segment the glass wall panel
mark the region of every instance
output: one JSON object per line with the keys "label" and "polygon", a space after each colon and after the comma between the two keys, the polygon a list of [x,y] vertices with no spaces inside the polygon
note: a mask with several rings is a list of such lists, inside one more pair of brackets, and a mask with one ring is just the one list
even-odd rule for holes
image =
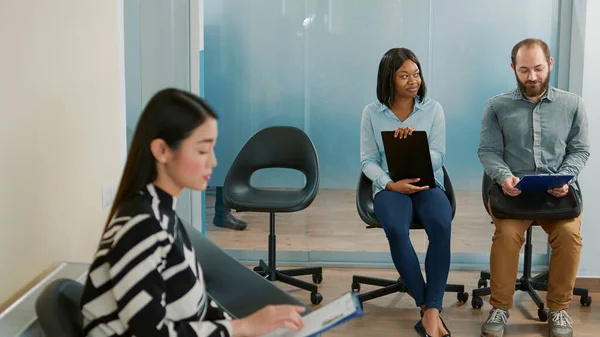
{"label": "glass wall panel", "polygon": [[[218,164],[211,185],[221,187],[231,163],[245,142],[257,131],[270,125],[291,125],[302,129],[310,136],[319,154],[321,181],[318,197],[308,209],[297,213],[277,215],[278,249],[296,251],[324,251],[339,252],[362,251],[387,253],[389,249],[383,230],[367,230],[356,213],[355,188],[360,170],[359,149],[359,130],[363,108],[375,99],[376,78],[379,60],[389,48],[408,47],[416,53],[421,62],[430,97],[442,103],[446,116],[447,148],[447,167],[456,190],[458,210],[453,226],[453,252],[488,253],[494,228],[481,202],[480,182],[483,171],[476,154],[483,105],[490,97],[513,88],[516,84],[510,65],[510,50],[515,43],[526,37],[538,37],[548,42],[557,59],[559,1],[534,0],[524,3],[518,0],[495,1],[393,0],[213,0],[205,2],[205,97],[220,114],[220,136],[217,148]],[[216,194],[214,190],[207,194],[207,234],[217,243],[226,248],[265,250],[267,246],[268,214],[232,213],[249,224],[245,231],[236,231],[212,225]],[[303,175],[287,170],[266,170],[253,176],[253,185],[284,188],[303,186]],[[417,251],[424,252],[427,238],[422,231],[412,231],[411,238]],[[536,253],[546,254],[545,235],[536,235]]]}
{"label": "glass wall panel", "polygon": [[[516,86],[515,76],[510,67],[510,54],[515,43],[527,37],[541,38],[548,43],[556,59],[558,54],[558,1],[537,0],[529,1],[509,0],[499,1],[439,0],[432,3],[430,40],[431,50],[431,66],[430,93],[432,98],[440,102],[445,111],[447,139],[446,165],[456,190],[458,207],[453,227],[452,248],[454,252],[489,252],[493,230],[482,203],[480,190],[483,170],[477,155],[479,132],[483,106],[490,97],[512,89]],[[547,237],[540,227],[534,227],[534,253],[547,253]],[[550,84],[556,86],[556,76],[552,76]]]}
{"label": "glass wall panel", "polygon": [[[189,16],[189,0],[152,1],[128,0],[124,3],[125,74],[126,88],[126,119],[128,147],[143,109],[152,96],[159,90],[169,87],[174,87],[190,91],[190,48],[189,33],[190,29]],[[190,191],[185,189],[180,197],[177,212],[183,220],[191,223],[191,210]]]}

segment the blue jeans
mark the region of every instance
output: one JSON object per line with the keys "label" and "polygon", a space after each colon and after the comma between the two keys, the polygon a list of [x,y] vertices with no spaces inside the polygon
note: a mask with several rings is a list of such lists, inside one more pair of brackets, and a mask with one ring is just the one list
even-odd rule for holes
{"label": "blue jeans", "polygon": [[[438,188],[433,188],[410,195],[385,190],[376,194],[374,201],[374,211],[385,232],[389,242],[393,263],[407,287],[417,306],[424,305],[426,309],[433,308],[442,311],[443,298],[449,272],[450,262],[450,247],[452,212],[450,203],[444,192]],[[429,241],[425,262],[426,284],[424,280],[416,253],[409,238],[409,230],[414,217],[419,220],[428,235]]]}

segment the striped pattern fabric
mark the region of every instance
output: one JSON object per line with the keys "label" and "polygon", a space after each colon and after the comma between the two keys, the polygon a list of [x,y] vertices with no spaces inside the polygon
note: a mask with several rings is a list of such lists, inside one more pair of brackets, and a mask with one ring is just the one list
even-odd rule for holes
{"label": "striped pattern fabric", "polygon": [[82,299],[82,311],[84,318],[84,335],[89,337],[152,336],[186,337],[193,336],[228,337],[232,333],[230,320],[208,320],[207,313],[211,308],[203,279],[202,270],[196,259],[194,251],[187,234],[180,224],[175,212],[177,199],[150,183],[138,194],[124,203],[104,232],[88,274]]}

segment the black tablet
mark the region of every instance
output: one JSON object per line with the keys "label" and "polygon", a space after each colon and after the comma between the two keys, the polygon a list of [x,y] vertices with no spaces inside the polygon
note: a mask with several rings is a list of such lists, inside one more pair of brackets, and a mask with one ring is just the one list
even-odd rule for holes
{"label": "black tablet", "polygon": [[389,171],[390,178],[395,182],[403,179],[420,178],[420,182],[414,183],[415,186],[429,186],[429,188],[435,188],[436,186],[426,131],[414,131],[411,135],[404,139],[396,138],[394,136],[395,131],[382,131],[381,133]]}

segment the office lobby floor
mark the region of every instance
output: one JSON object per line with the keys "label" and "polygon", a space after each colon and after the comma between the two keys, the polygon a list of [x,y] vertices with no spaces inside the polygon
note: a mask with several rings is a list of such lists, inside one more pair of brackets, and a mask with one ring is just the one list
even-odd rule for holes
{"label": "office lobby floor", "polygon": [[[379,337],[398,336],[417,336],[412,327],[419,320],[419,311],[414,306],[414,301],[407,294],[393,294],[373,300],[364,303],[364,312],[363,316],[338,327],[324,334],[325,337],[334,337],[375,336]],[[453,335],[458,337],[479,336],[480,326],[487,317],[490,307],[488,303],[489,297],[484,297],[484,307],[479,310],[472,309],[470,303],[461,304],[456,301],[456,294],[446,293],[444,301],[444,309],[442,316]],[[526,293],[518,292],[515,296],[515,307],[511,312],[509,327],[504,337],[517,336],[525,337],[534,336],[547,336],[547,323],[538,321],[537,308]],[[320,291],[324,297],[323,306],[350,290],[352,275],[356,274],[393,279],[397,278],[397,273],[392,270],[366,269],[324,268],[324,281],[320,284]],[[584,308],[579,305],[579,297],[574,297],[569,313],[573,320],[574,336],[581,337],[596,337],[600,335],[600,304],[592,303],[591,307]],[[465,284],[465,290],[470,294],[478,279],[478,272],[450,271],[449,283]],[[276,284],[306,303],[310,303],[309,292],[276,282]],[[374,288],[363,285],[361,291],[367,291]],[[590,294],[594,299],[600,299],[600,293]],[[540,292],[541,297],[545,300],[545,292]],[[307,281],[311,277],[304,277]]]}
{"label": "office lobby floor", "polygon": [[[303,211],[276,215],[277,248],[281,250],[357,251],[386,252],[390,249],[382,229],[366,229],[356,211],[354,190],[342,190],[320,189],[314,203]],[[456,190],[457,210],[453,221],[452,240],[452,252],[489,253],[494,227],[489,216],[483,207],[481,199],[481,192],[473,190]],[[234,212],[235,216],[247,222],[249,227],[242,231],[236,231],[217,227],[212,224],[215,199],[214,190],[207,192],[206,203],[207,234],[210,239],[222,248],[247,249],[267,249],[267,239],[269,228],[269,215],[264,213]],[[540,227],[534,227],[533,244],[534,253],[547,253],[547,236]],[[424,252],[427,246],[426,236],[423,230],[411,231],[411,240],[417,252]]]}

